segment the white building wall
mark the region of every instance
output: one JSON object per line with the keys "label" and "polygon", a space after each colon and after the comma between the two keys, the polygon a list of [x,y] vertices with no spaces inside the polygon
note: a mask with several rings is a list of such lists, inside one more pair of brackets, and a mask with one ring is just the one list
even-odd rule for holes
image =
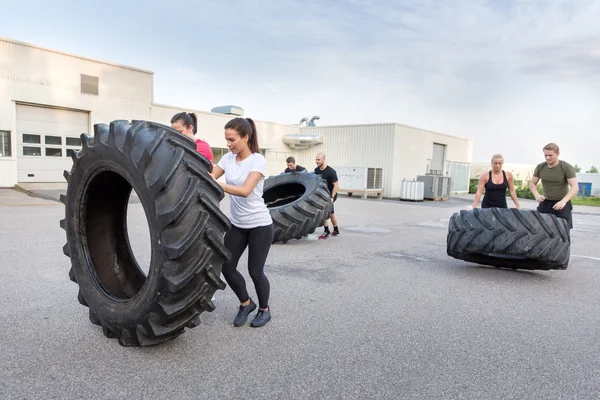
{"label": "white building wall", "polygon": [[[17,129],[16,112],[17,104],[41,105],[89,112],[89,133],[93,133],[93,124],[108,123],[116,119],[154,121],[168,126],[173,115],[181,111],[196,112],[199,122],[198,137],[207,141],[213,148],[226,148],[224,137],[224,126],[233,116],[153,103],[153,72],[87,58],[6,39],[0,38],[0,130],[11,131],[12,157],[0,157],[0,188],[17,184]],[[285,159],[293,154],[299,164],[310,170],[315,168],[314,156],[321,151],[327,154],[327,162],[333,166],[364,167],[383,168],[384,197],[399,197],[401,178],[412,179],[427,172],[434,142],[447,144],[446,161],[471,162],[472,144],[467,140],[395,124],[383,124],[315,127],[303,127],[256,120],[259,139],[259,145],[267,160],[268,175],[280,174],[286,167]],[[283,134],[314,133],[324,136],[324,144],[300,151],[293,151],[282,142]],[[99,95],[90,95],[81,93],[81,74],[99,77]]]}
{"label": "white building wall", "polygon": [[[2,84],[2,97],[5,106],[7,101],[13,101],[92,111],[91,124],[119,119],[148,119],[153,90],[153,72],[94,60],[28,45],[13,42],[0,38],[0,80]],[[99,96],[81,94],[81,74],[99,77]],[[12,120],[11,129],[14,123],[14,113],[9,110],[10,116],[5,115],[0,121]]]}
{"label": "white building wall", "polygon": [[[226,148],[223,134],[225,125],[233,116],[153,103],[153,73],[136,68],[86,58],[11,40],[0,38],[0,130],[11,131],[11,157],[0,157],[0,187],[11,187],[17,183],[17,141],[16,103],[56,107],[90,112],[89,134],[93,134],[93,125],[97,123],[109,123],[116,119],[135,120],[147,120],[170,125],[171,116],[182,111],[195,112],[200,120],[198,137],[209,142],[212,147]],[[277,174],[285,169],[285,159],[294,152],[282,143],[281,138],[284,133],[297,133],[299,127],[263,121],[256,121],[260,148],[265,151],[268,174]],[[81,74],[96,76],[99,80],[99,95],[81,94]]]}
{"label": "white building wall", "polygon": [[[11,131],[11,157],[2,157],[2,165],[0,179],[0,187],[14,186],[17,182],[17,139],[16,108],[17,103],[47,106],[91,112],[88,132],[93,132],[93,124],[118,119],[149,119],[153,88],[153,73],[137,69],[85,58],[6,39],[0,38],[0,130]],[[86,95],[81,93],[81,74],[99,77],[99,95]]]}
{"label": "white building wall", "polygon": [[[393,197],[398,197],[400,193],[401,182],[403,179],[410,180],[416,179],[418,175],[423,175],[429,172],[433,153],[433,147],[434,143],[442,144],[446,146],[444,157],[445,164],[444,165],[446,170],[449,163],[462,163],[469,164],[472,159],[473,144],[469,140],[398,124],[395,125],[394,166],[394,179],[392,189]],[[464,173],[465,188],[468,192],[468,173]],[[452,171],[445,170],[443,174],[447,174]]]}
{"label": "white building wall", "polygon": [[15,185],[17,181],[17,172],[16,159],[3,157],[0,157],[0,188],[5,187],[11,187]]}
{"label": "white building wall", "polygon": [[469,180],[468,167],[472,158],[473,144],[468,140],[397,124],[375,124],[371,125],[358,125],[315,127],[300,127],[301,133],[322,135],[323,143],[297,153],[297,163],[311,169],[315,167],[315,155],[319,152],[324,152],[327,157],[327,163],[332,166],[383,168],[383,177],[384,197],[399,198],[403,179],[412,180],[428,172],[432,156],[434,143],[446,145],[445,163],[463,164],[465,170],[461,175],[463,191],[467,193]]}
{"label": "white building wall", "polygon": [[326,163],[334,168],[339,167],[358,167],[383,168],[383,177],[384,197],[392,197],[392,190],[394,159],[394,124],[375,124],[369,125],[331,126],[317,127],[301,127],[300,131],[304,134],[316,134],[322,136],[323,143],[297,152],[296,162],[311,171],[316,167],[315,156],[320,152],[326,153]]}

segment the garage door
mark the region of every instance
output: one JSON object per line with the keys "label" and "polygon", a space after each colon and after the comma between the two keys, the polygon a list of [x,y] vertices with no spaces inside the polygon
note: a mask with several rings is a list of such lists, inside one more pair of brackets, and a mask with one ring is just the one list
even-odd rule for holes
{"label": "garage door", "polygon": [[89,132],[89,112],[84,112],[58,109],[26,105],[17,105],[17,176],[18,182],[65,182],[63,175],[63,170],[70,170],[72,164],[71,153],[72,149],[80,149],[80,134]]}

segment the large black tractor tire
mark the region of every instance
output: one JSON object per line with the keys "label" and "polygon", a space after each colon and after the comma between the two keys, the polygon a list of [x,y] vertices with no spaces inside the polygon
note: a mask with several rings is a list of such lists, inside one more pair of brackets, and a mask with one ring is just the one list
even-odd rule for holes
{"label": "large black tractor tire", "polygon": [[270,177],[264,181],[263,198],[270,212],[274,225],[274,234],[273,243],[280,242],[286,243],[292,239],[300,239],[304,236],[313,233],[317,227],[323,226],[325,221],[330,217],[332,204],[326,181],[318,174],[306,173],[285,173]]}
{"label": "large black tractor tire", "polygon": [[537,269],[546,270],[555,269],[562,270],[567,269],[570,257],[570,229],[567,221],[550,214],[543,214],[533,210],[525,210],[493,208],[485,209],[476,208],[472,210],[463,210],[455,214],[450,218],[447,239],[447,254],[454,258],[485,265],[518,269]]}
{"label": "large black tractor tire", "polygon": [[[207,159],[196,152],[194,143],[167,126],[143,121],[115,121],[110,124],[95,124],[93,138],[86,134],[81,134],[82,150],[73,152],[72,170],[64,174],[68,183],[67,194],[60,199],[66,205],[65,218],[59,223],[66,231],[67,243],[62,250],[71,259],[70,279],[79,285],[78,301],[89,308],[89,318],[92,323],[101,326],[106,337],[116,338],[122,346],[150,346],[173,339],[183,333],[185,327],[194,328],[200,323],[200,313],[215,310],[211,300],[215,291],[227,287],[220,277],[222,265],[231,258],[222,241],[224,234],[230,227],[230,222],[217,205],[225,194],[207,173],[211,166]],[[132,188],[136,191],[148,221],[151,244],[151,259],[147,277],[133,255],[127,232],[127,207]]]}

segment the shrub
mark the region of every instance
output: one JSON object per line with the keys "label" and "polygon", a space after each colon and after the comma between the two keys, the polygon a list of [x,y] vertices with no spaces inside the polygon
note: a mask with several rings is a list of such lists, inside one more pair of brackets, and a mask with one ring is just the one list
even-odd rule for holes
{"label": "shrub", "polygon": [[470,179],[469,190],[469,194],[475,194],[477,191],[477,187],[479,179],[477,178],[475,179]]}
{"label": "shrub", "polygon": [[[516,188],[516,193],[518,198],[532,199],[533,200],[535,199],[534,195],[531,192],[529,188],[529,184]],[[537,186],[538,193],[543,195],[543,189],[540,183]]]}

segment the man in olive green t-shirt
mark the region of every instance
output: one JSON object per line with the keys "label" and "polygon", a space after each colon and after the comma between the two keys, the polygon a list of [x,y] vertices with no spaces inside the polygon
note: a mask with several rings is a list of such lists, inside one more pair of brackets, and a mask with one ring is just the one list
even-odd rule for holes
{"label": "man in olive green t-shirt", "polygon": [[[573,228],[571,199],[578,193],[578,185],[575,171],[573,166],[566,162],[558,159],[559,153],[559,149],[556,144],[550,143],[543,148],[544,154],[546,161],[537,165],[534,171],[533,177],[529,185],[530,190],[539,204],[537,210],[541,213],[548,213],[555,214],[557,217],[567,219],[570,228]],[[540,195],[537,189],[537,184],[541,179],[544,195]]]}

